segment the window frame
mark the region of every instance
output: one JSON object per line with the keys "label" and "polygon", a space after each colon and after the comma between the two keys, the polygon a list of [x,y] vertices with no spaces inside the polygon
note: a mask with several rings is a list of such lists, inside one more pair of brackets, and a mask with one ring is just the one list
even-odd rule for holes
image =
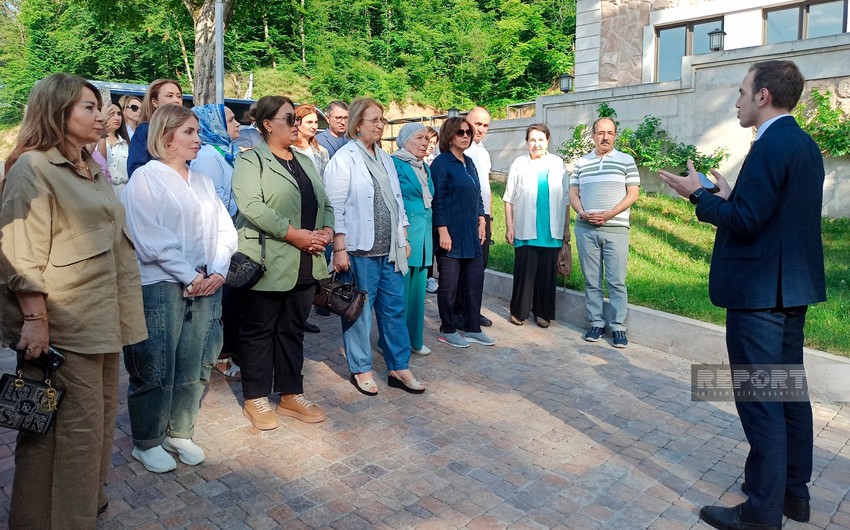
{"label": "window frame", "polygon": [[[656,46],[655,55],[654,74],[655,82],[675,81],[676,79],[671,79],[663,81],[659,81],[658,78],[660,67],[659,59],[661,54],[661,49],[660,45],[661,39],[661,32],[667,30],[679,28],[685,28],[685,49],[682,57],[693,55],[693,44],[694,40],[693,35],[694,26],[716,22],[719,29],[724,32],[725,17],[723,14],[706,18],[690,20],[686,22],[681,22],[674,24],[659,26],[655,27],[655,35],[654,35]],[[680,59],[680,70],[681,68],[681,57]]]}
{"label": "window frame", "polygon": [[[766,8],[762,10],[762,45],[778,44],[780,42],[790,42],[794,40],[802,40],[810,38],[808,35],[809,17],[811,6],[820,4],[831,3],[836,0],[813,0],[810,1],[770,8]],[[789,11],[795,8],[798,12],[797,21],[797,38],[787,41],[780,41],[772,43],[767,43],[767,35],[768,31],[767,20],[769,13],[783,11]],[[847,28],[848,16],[848,0],[840,0],[843,6],[841,29],[837,34],[845,33]]]}

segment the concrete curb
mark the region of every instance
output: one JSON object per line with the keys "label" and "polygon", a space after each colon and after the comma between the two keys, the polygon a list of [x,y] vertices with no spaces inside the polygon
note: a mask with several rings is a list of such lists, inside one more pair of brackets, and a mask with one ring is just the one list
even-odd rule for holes
{"label": "concrete curb", "polygon": [[[714,364],[728,364],[725,340],[725,328],[720,326],[643,307],[629,304],[627,321],[629,341],[699,363]],[[850,402],[848,395],[850,384],[850,359],[822,351],[804,348],[804,361],[808,376],[809,393],[815,401],[827,403],[841,403]],[[583,328],[587,325],[583,292],[559,288],[556,297],[556,318],[559,322]],[[513,279],[512,275],[487,269],[485,273],[484,294],[509,301],[511,297]],[[610,315],[610,307],[606,298],[604,311],[607,319]]]}

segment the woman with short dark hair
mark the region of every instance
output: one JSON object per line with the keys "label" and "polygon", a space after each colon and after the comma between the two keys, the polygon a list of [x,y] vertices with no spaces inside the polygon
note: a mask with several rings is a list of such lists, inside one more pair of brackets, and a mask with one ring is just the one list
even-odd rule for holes
{"label": "woman with short dark hair", "polygon": [[[239,235],[239,250],[257,262],[261,262],[264,248],[266,271],[257,284],[243,292],[239,347],[244,401],[243,414],[259,431],[278,428],[277,415],[292,417],[308,423],[317,423],[326,419],[322,408],[305,397],[302,372],[304,359],[303,333],[318,281],[329,276],[323,252],[333,237],[333,211],[320,179],[310,159],[291,149],[298,137],[299,118],[290,99],[282,96],[265,96],[258,101],[254,116],[263,141],[252,150],[241,154],[234,168],[233,189],[239,209],[237,224]],[[280,399],[274,411],[269,406],[269,392],[280,393]]]}
{"label": "woman with short dark hair", "polygon": [[503,199],[505,207],[506,241],[515,247],[515,253],[512,295],[510,305],[510,322],[521,326],[531,310],[539,327],[547,328],[555,315],[555,293],[557,274],[557,257],[564,241],[569,244],[570,237],[567,213],[568,192],[569,188],[565,180],[565,167],[561,158],[548,152],[550,132],[545,124],[540,123],[529,126],[526,132],[526,142],[529,155],[518,157],[511,165]]}
{"label": "woman with short dark hair", "polygon": [[[467,348],[470,342],[490,346],[496,343],[481,330],[479,317],[483,291],[484,267],[481,246],[485,238],[485,214],[480,192],[480,184],[474,162],[463,152],[469,147],[474,133],[472,125],[463,118],[448,118],[441,127],[440,140],[440,154],[430,166],[435,188],[433,207],[433,222],[439,233],[439,248],[436,253],[440,275],[438,294],[438,305],[441,321],[439,341],[458,348]],[[459,293],[458,282],[462,275],[465,283],[463,304],[466,321],[464,330],[457,330],[453,322],[454,306]]]}

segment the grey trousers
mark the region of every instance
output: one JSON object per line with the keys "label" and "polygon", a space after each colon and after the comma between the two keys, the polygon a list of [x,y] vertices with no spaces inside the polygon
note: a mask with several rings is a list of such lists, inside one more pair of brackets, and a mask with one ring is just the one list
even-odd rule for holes
{"label": "grey trousers", "polygon": [[580,263],[585,280],[585,297],[589,326],[604,328],[606,324],[603,315],[603,273],[606,282],[609,300],[613,310],[612,320],[608,323],[611,331],[624,331],[627,312],[627,291],[625,282],[629,247],[629,234],[609,232],[586,227],[583,223],[575,223],[575,237]]}

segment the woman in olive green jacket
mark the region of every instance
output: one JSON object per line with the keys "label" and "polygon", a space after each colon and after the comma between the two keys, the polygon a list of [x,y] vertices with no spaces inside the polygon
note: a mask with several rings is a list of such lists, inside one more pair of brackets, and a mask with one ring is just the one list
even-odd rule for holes
{"label": "woman in olive green jacket", "polygon": [[298,137],[298,122],[292,101],[284,96],[265,96],[257,102],[255,118],[264,141],[253,150],[240,155],[235,164],[232,185],[239,212],[236,223],[239,236],[239,250],[256,261],[261,262],[262,246],[260,235],[264,235],[266,272],[255,286],[242,292],[239,348],[242,363],[243,413],[257,429],[268,430],[278,427],[277,418],[268,402],[269,391],[282,394],[276,409],[277,414],[292,417],[311,423],[323,421],[325,416],[321,408],[304,397],[302,379],[304,326],[311,307],[317,280],[328,277],[324,249],[332,241],[334,215],[321,181],[308,157],[292,151],[291,147]]}

